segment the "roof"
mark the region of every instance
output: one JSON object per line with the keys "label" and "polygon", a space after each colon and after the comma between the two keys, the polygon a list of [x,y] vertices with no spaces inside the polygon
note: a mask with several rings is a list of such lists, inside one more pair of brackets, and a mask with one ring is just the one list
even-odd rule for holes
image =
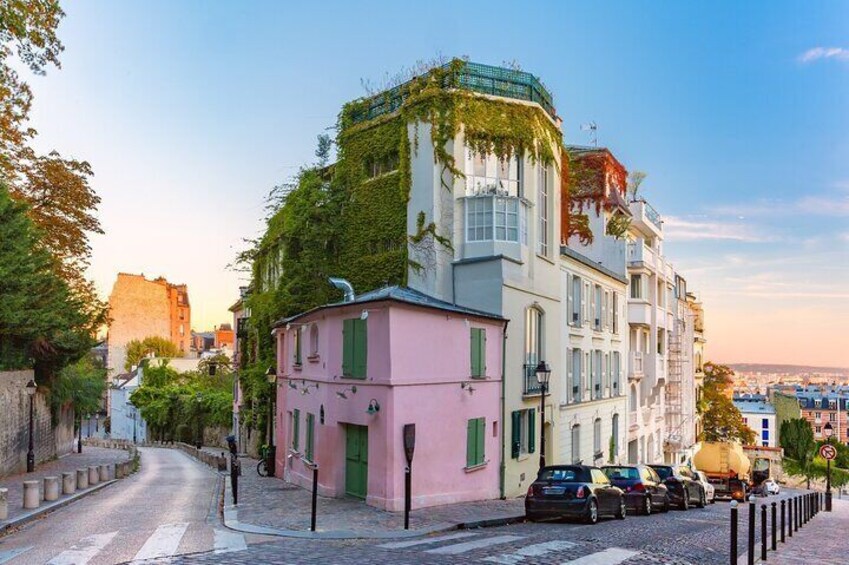
{"label": "roof", "polygon": [[318,307],[277,321],[273,326],[276,328],[321,310],[384,301],[393,301],[416,306],[434,309],[502,321],[506,320],[502,316],[488,312],[464,307],[437,299],[413,289],[396,285],[385,287],[356,296],[353,301],[333,303]]}
{"label": "roof", "polygon": [[565,256],[571,258],[580,263],[594,270],[623,284],[627,284],[628,280],[624,275],[616,273],[610,269],[604,266],[600,263],[595,262],[567,246],[561,244],[560,249],[561,256]]}
{"label": "roof", "polygon": [[775,408],[770,404],[762,400],[756,399],[733,399],[734,406],[742,413],[751,414],[756,414],[775,415]]}

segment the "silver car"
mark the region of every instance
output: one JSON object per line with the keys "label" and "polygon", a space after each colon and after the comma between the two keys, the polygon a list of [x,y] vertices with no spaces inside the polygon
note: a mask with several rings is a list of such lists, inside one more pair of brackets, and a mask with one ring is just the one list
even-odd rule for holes
{"label": "silver car", "polygon": [[780,494],[780,486],[774,479],[770,478],[765,480],[762,486],[764,491],[768,495],[776,495]]}
{"label": "silver car", "polygon": [[700,471],[695,471],[695,475],[704,488],[705,494],[706,499],[708,503],[712,504],[716,503],[715,488],[708,480],[704,472]]}

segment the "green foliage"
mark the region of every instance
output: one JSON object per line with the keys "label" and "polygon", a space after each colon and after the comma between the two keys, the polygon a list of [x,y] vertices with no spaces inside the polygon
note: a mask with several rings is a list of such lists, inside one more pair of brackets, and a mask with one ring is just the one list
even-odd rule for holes
{"label": "green foliage", "polygon": [[72,406],[78,418],[99,411],[106,386],[107,371],[100,360],[92,355],[87,355],[76,362],[63,368],[52,384],[50,397],[53,410],[55,414],[61,406],[68,404]]}
{"label": "green foliage", "polygon": [[606,228],[606,234],[618,239],[622,238],[626,235],[631,223],[630,217],[618,211],[614,211],[608,220]]}
{"label": "green foliage", "polygon": [[152,354],[157,357],[171,358],[180,356],[179,350],[175,344],[166,338],[158,336],[149,336],[141,340],[134,339],[128,342],[126,348],[126,358],[124,369],[128,371],[134,366],[138,366],[142,359]]}
{"label": "green foliage", "polygon": [[799,461],[809,462],[813,459],[816,443],[809,422],[801,417],[783,422],[779,430],[780,444],[784,451],[786,457]]}
{"label": "green foliage", "polygon": [[706,407],[703,417],[703,424],[702,441],[711,442],[737,442],[747,445],[753,444],[755,440],[754,432],[743,422],[742,414],[734,405],[730,397],[733,371],[727,366],[705,363],[704,368],[705,377],[702,392]]}

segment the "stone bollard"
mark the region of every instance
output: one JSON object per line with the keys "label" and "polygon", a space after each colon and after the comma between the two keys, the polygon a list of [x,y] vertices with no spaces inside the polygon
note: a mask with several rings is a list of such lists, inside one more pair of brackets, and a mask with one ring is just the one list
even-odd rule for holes
{"label": "stone bollard", "polygon": [[8,519],[8,488],[0,488],[0,521]]}
{"label": "stone bollard", "polygon": [[88,468],[76,469],[76,487],[79,491],[88,487]]}
{"label": "stone bollard", "polygon": [[43,478],[44,489],[44,500],[49,502],[58,500],[60,493],[60,486],[59,477],[55,476],[49,476]]}
{"label": "stone bollard", "polygon": [[109,465],[105,464],[99,466],[99,482],[105,482],[109,480]]}
{"label": "stone bollard", "polygon": [[62,472],[62,493],[66,495],[74,494],[76,490],[76,474],[73,472]]}
{"label": "stone bollard", "polygon": [[89,486],[93,486],[99,483],[99,471],[97,466],[89,466],[88,469],[89,474],[88,479]]}
{"label": "stone bollard", "polygon": [[40,481],[32,480],[23,482],[23,509],[37,509],[40,503],[39,482]]}
{"label": "stone bollard", "polygon": [[121,466],[120,464],[116,462],[113,466],[113,478],[118,479],[122,478],[121,470]]}

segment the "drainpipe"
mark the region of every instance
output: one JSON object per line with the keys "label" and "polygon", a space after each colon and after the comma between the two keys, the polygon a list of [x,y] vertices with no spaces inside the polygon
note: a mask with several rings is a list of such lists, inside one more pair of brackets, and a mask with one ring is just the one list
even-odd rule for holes
{"label": "drainpipe", "polygon": [[502,363],[501,396],[500,400],[501,404],[502,421],[501,432],[501,452],[500,475],[500,499],[505,499],[506,485],[506,461],[505,457],[506,451],[505,447],[506,431],[506,424],[507,420],[506,413],[506,355],[507,327],[510,321],[505,319],[502,334]]}
{"label": "drainpipe", "polygon": [[354,290],[350,282],[344,279],[340,278],[333,277],[329,277],[328,280],[331,285],[344,292],[344,302],[350,302],[354,301],[355,297]]}

